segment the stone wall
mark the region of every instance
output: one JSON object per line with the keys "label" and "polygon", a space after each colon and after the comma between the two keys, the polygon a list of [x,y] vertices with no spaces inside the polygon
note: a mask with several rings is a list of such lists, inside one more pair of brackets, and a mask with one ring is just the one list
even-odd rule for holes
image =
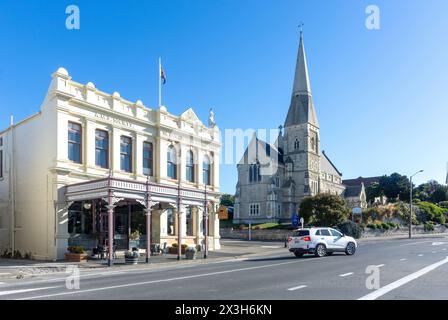
{"label": "stone wall", "polygon": [[[294,232],[291,230],[275,229],[267,230],[251,230],[251,240],[260,240],[283,241]],[[374,230],[366,228],[361,238],[389,237],[392,236],[404,236],[408,235],[408,229],[404,227],[400,229],[388,230]],[[249,230],[243,230],[227,228],[220,228],[220,235],[222,239],[237,239],[248,240],[249,236]],[[423,226],[413,226],[412,230],[413,234],[443,234],[448,235],[448,228],[442,225],[436,225],[433,232],[426,232]]]}

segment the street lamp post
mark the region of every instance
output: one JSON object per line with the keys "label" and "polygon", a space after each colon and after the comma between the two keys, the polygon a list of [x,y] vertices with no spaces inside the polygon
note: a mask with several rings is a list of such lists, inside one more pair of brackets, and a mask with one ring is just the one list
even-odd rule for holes
{"label": "street lamp post", "polygon": [[423,172],[425,170],[420,170],[410,176],[410,205],[409,222],[409,238],[411,238],[412,234],[412,201],[413,189],[412,178],[419,173]]}

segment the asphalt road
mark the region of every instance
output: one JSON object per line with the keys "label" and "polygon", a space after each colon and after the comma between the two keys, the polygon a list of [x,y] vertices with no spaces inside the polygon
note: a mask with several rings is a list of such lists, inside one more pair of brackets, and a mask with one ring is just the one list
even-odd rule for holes
{"label": "asphalt road", "polygon": [[[268,247],[271,254],[241,259],[230,258],[224,261],[214,261],[156,268],[138,268],[103,270],[80,270],[80,289],[67,289],[66,284],[67,279],[65,274],[43,276],[38,278],[17,280],[0,283],[0,299],[110,299],[187,300],[282,299],[306,300],[325,299],[342,299],[346,300],[373,299],[448,299],[448,236],[439,238],[402,240],[388,240],[361,242],[354,257],[341,254],[319,258],[308,256],[297,258],[278,243],[250,243],[241,241],[241,245],[255,245]],[[379,287],[373,288],[372,271],[366,273],[367,268],[373,269],[373,275],[379,275],[378,281]],[[366,281],[370,284],[370,289],[366,285]]]}

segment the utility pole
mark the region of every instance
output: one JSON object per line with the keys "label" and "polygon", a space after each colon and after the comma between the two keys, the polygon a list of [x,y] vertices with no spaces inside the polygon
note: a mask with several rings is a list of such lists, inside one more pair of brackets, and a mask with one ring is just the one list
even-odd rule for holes
{"label": "utility pole", "polygon": [[420,170],[410,176],[410,205],[409,222],[409,240],[412,236],[412,203],[413,189],[412,178],[419,173],[423,172],[425,170]]}

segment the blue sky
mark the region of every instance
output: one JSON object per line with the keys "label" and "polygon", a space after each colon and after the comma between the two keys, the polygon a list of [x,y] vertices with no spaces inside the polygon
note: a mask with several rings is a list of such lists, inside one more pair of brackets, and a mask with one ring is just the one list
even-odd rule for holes
{"label": "blue sky", "polygon": [[[63,65],[76,81],[83,83],[91,81],[104,92],[120,91],[122,97],[132,101],[140,99],[149,107],[157,107],[158,57],[162,56],[168,80],[164,88],[164,103],[170,112],[179,114],[191,106],[205,123],[209,108],[213,107],[219,128],[276,128],[283,123],[289,106],[298,42],[298,23],[304,21],[304,37],[314,101],[321,128],[321,145],[346,178],[388,174],[396,171],[408,175],[422,168],[426,171],[415,178],[417,184],[432,178],[444,183],[448,158],[447,138],[448,128],[448,43],[446,39],[448,28],[448,2],[444,0],[418,1],[298,1],[275,0],[133,1],[10,1],[0,0],[0,129],[9,124],[9,114],[13,113],[17,121],[39,110],[50,81],[50,74]],[[66,30],[65,25],[65,8],[70,4],[79,5],[82,24],[80,30]],[[365,8],[370,4],[376,4],[381,10],[381,30],[368,30],[365,26]],[[233,193],[236,177],[236,165],[221,165],[221,191]]]}

